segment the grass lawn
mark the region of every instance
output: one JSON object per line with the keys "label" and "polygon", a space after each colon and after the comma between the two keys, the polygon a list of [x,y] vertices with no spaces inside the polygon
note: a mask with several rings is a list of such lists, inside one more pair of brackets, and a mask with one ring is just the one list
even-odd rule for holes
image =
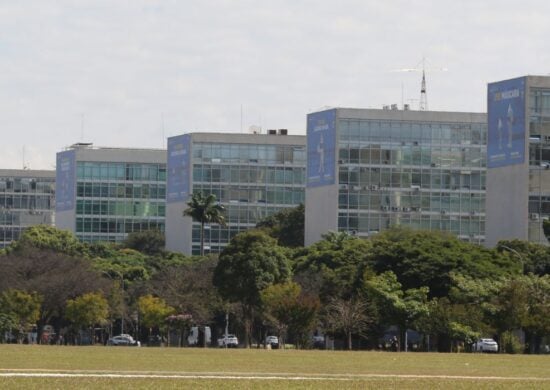
{"label": "grass lawn", "polygon": [[[550,356],[465,354],[412,353],[267,350],[167,348],[83,347],[8,345],[0,345],[0,388],[154,388],[258,388],[267,389],[300,388],[474,388],[478,389],[515,388],[550,389]],[[10,377],[2,376],[13,372],[34,374],[39,372],[55,375],[61,373],[99,376],[81,377]],[[104,377],[103,374],[152,374],[156,377]],[[157,375],[195,375],[203,375],[203,378],[159,377]],[[448,378],[443,376],[459,376],[475,378]],[[262,379],[258,376],[269,376],[273,379]],[[215,378],[221,375],[226,378]]]}

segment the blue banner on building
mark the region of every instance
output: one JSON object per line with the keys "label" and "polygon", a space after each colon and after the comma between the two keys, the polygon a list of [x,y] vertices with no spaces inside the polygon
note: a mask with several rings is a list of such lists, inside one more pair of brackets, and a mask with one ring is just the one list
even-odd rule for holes
{"label": "blue banner on building", "polygon": [[191,158],[190,154],[191,134],[182,135],[168,138],[167,155],[167,203],[186,201],[189,195],[190,189],[191,167]]}
{"label": "blue banner on building", "polygon": [[307,117],[307,187],[314,187],[335,184],[336,158],[337,154],[336,139],[336,109],[309,114]]}
{"label": "blue banner on building", "polygon": [[55,204],[56,211],[67,211],[75,208],[75,194],[76,172],[76,155],[74,150],[70,150],[57,153],[56,160],[56,199]]}
{"label": "blue banner on building", "polygon": [[525,88],[526,90],[525,78],[520,78],[488,84],[488,135],[487,158],[487,168],[493,168],[525,163],[525,131]]}

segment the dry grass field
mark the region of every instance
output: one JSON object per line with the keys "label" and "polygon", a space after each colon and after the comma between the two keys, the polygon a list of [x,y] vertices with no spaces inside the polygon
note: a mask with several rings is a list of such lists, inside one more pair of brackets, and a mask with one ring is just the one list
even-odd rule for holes
{"label": "dry grass field", "polygon": [[550,356],[416,353],[354,352],[279,350],[248,350],[153,348],[35,346],[20,345],[0,345],[0,388],[48,389],[52,388],[67,389],[131,388],[135,389],[184,388],[251,388],[274,389],[299,388],[332,389],[336,388],[421,389],[441,388],[450,389],[509,389],[550,389]]}

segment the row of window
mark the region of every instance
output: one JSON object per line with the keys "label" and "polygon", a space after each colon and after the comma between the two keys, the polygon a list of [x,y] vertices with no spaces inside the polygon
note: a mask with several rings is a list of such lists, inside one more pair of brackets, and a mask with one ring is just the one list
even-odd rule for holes
{"label": "row of window", "polygon": [[550,215],[550,197],[544,196],[539,197],[537,196],[529,196],[529,213],[535,213],[539,214]]}
{"label": "row of window", "polygon": [[0,178],[0,193],[4,192],[15,193],[28,193],[51,194],[55,193],[55,179],[44,179],[22,178]]}
{"label": "row of window", "polygon": [[0,210],[0,225],[21,226],[30,226],[40,224],[46,224],[51,225],[53,222],[53,210],[46,211],[26,210],[17,211],[11,210]]}
{"label": "row of window", "polygon": [[85,182],[77,182],[77,197],[93,197],[116,198],[151,199],[165,199],[166,193],[166,184],[160,184],[126,183]]}
{"label": "row of window", "polygon": [[[248,229],[250,227],[240,226],[227,226],[223,227],[218,225],[211,225],[209,228],[204,230],[204,241],[207,246],[211,243],[228,243],[231,239],[233,237],[239,233]],[[194,223],[192,231],[192,240],[195,244],[200,242],[200,226]]]}
{"label": "row of window", "polygon": [[438,212],[443,211],[469,213],[472,212],[483,213],[485,209],[485,194],[473,194],[465,193],[461,194],[451,193],[424,193],[416,195],[405,194],[400,192],[388,192],[381,194],[368,193],[362,194],[349,193],[341,191],[339,195],[339,209],[362,210],[391,211],[406,212],[424,212],[433,211]]}
{"label": "row of window", "polygon": [[453,218],[446,216],[425,216],[420,217],[410,216],[393,216],[391,217],[371,214],[362,216],[353,215],[339,214],[338,228],[342,231],[355,231],[361,233],[375,233],[389,228],[393,226],[407,226],[416,229],[446,231],[451,232],[456,235],[462,235],[467,236],[472,235],[479,236],[483,236],[485,231],[485,222],[483,218],[479,217],[469,217]]}
{"label": "row of window", "polygon": [[211,161],[220,160],[217,162],[237,162],[269,164],[282,164],[286,163],[305,164],[305,146],[279,145],[263,145],[241,144],[200,143],[193,143],[193,158],[199,161]]}
{"label": "row of window", "polygon": [[341,186],[346,185],[350,186],[350,190],[355,189],[359,190],[368,189],[391,188],[434,189],[459,190],[484,190],[486,183],[486,175],[485,171],[460,171],[458,170],[448,171],[429,169],[424,170],[416,169],[369,168],[365,167],[351,167],[341,166],[339,172],[339,182]]}
{"label": "row of window", "polygon": [[97,200],[82,200],[78,199],[76,206],[76,215],[100,215],[123,216],[146,217],[165,217],[165,203],[161,202],[135,201],[119,201]]}
{"label": "row of window", "polygon": [[0,194],[0,210],[5,209],[16,209],[49,210],[53,208],[54,204],[54,200],[53,195],[26,195],[16,194],[18,195],[10,194],[8,195]]}
{"label": "row of window", "polygon": [[201,192],[215,194],[217,200],[222,203],[227,207],[232,207],[233,204],[244,203],[282,204],[285,205],[297,205],[304,202],[305,191],[303,187],[282,187],[252,188],[241,188],[238,186],[231,186],[217,187],[209,185],[194,184],[194,192]]}
{"label": "row of window", "polygon": [[486,151],[479,147],[442,147],[410,146],[366,145],[361,146],[356,145],[340,144],[339,155],[340,164],[347,164],[384,165],[384,164],[401,166],[402,165],[416,165],[438,167],[444,168],[447,167],[485,167],[486,163]]}
{"label": "row of window", "polygon": [[144,181],[165,182],[166,178],[166,164],[149,164],[127,163],[88,162],[77,162],[77,178],[83,180],[107,180]]}
{"label": "row of window", "polygon": [[467,123],[459,124],[437,123],[415,123],[399,121],[353,120],[352,119],[339,119],[340,140],[359,141],[374,141],[387,140],[411,142],[436,143],[460,143],[463,141],[474,144],[486,145],[487,133],[487,125],[484,123]]}
{"label": "row of window", "polygon": [[[206,247],[210,247],[205,252],[212,253],[218,253],[235,235],[252,227],[261,220],[284,209],[280,207],[257,207],[230,205],[226,208],[226,222],[229,224],[225,226],[215,225],[209,225],[204,232],[204,242]],[[194,222],[192,232],[193,254],[200,254],[200,246],[196,244],[200,243],[200,225]]]}
{"label": "row of window", "polygon": [[283,184],[304,185],[305,177],[305,168],[291,167],[251,167],[235,165],[225,166],[204,164],[195,164],[193,168],[193,182],[213,182],[236,183],[243,183],[247,184],[251,183],[268,184]]}
{"label": "row of window", "polygon": [[103,217],[76,217],[76,233],[110,233],[125,234],[149,230],[157,230],[164,231],[164,220],[136,219],[115,218]]}
{"label": "row of window", "polygon": [[123,242],[127,235],[116,235],[110,234],[112,235],[96,234],[85,234],[79,233],[81,234],[75,234],[80,241],[89,243],[108,242]]}
{"label": "row of window", "polygon": [[25,228],[19,227],[8,227],[0,226],[0,249],[1,249],[7,246],[13,241],[15,241],[19,239],[24,229]]}

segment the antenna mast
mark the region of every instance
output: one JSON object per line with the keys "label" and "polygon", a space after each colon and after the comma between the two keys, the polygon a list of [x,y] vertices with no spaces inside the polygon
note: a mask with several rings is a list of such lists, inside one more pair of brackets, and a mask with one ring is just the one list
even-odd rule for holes
{"label": "antenna mast", "polygon": [[[421,72],[422,76],[420,96],[419,105],[419,110],[428,110],[427,92],[426,81],[426,71],[447,71],[447,68],[426,68],[425,65],[426,59],[424,56],[422,60],[422,68],[419,67],[420,63],[415,66],[417,67],[411,68],[407,68],[391,70],[394,72]],[[403,89],[402,92],[403,95]]]}
{"label": "antenna mast", "polygon": [[428,110],[427,94],[426,87],[425,71],[423,66],[422,73],[421,90],[419,108],[421,111]]}

